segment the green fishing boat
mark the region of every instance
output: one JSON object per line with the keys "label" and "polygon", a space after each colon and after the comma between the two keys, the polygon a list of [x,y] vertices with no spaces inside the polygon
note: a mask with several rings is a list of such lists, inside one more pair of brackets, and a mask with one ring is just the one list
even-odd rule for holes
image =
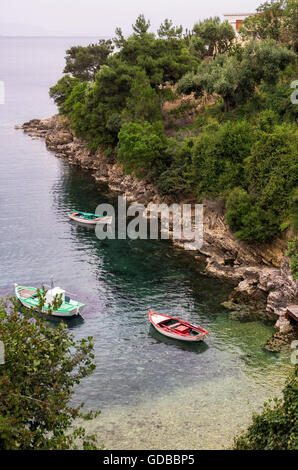
{"label": "green fishing boat", "polygon": [[105,224],[110,225],[112,222],[112,217],[110,216],[97,215],[95,214],[84,212],[78,211],[74,211],[76,212],[70,212],[68,213],[68,217],[75,221],[83,223],[89,225],[94,225],[98,223],[101,224]]}
{"label": "green fishing boat", "polygon": [[[21,286],[15,283],[15,294],[22,305],[29,309],[32,309],[48,319],[57,318],[70,319],[79,315],[84,307],[84,304],[72,299],[66,295],[66,291],[58,287],[53,287],[47,291],[44,291],[44,304],[40,309],[40,296],[38,296],[38,289],[34,287]],[[57,309],[53,309],[53,303],[55,299],[59,299],[61,304]]]}

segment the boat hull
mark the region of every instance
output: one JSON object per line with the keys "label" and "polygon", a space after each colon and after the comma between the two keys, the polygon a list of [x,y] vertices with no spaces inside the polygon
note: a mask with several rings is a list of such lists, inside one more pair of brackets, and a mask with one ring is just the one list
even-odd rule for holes
{"label": "boat hull", "polygon": [[[81,315],[76,313],[74,314],[68,314],[67,316],[63,315],[64,316],[58,315],[57,315],[54,313],[50,315],[46,313],[35,310],[34,309],[34,314],[40,318],[50,321],[53,321],[58,322],[62,320],[72,320],[75,318],[83,318],[79,316]],[[20,304],[26,308],[28,309],[33,307],[29,307],[23,302],[19,299]]]}
{"label": "boat hull", "polygon": [[[45,309],[41,309],[40,313],[39,311],[34,309],[35,313],[40,314],[41,317],[46,317],[50,319],[54,317],[59,318],[66,318],[68,319],[73,318],[77,316],[81,313],[82,309],[82,308],[75,307],[74,309],[67,314],[58,311],[54,311],[50,314],[47,313],[49,312]],[[20,299],[19,298],[20,303],[25,307],[29,309],[33,307],[24,301]]]}
{"label": "boat hull", "polygon": [[112,217],[110,216],[99,217],[96,219],[84,219],[84,217],[77,216],[72,214],[68,214],[68,217],[73,220],[87,225],[91,225],[102,224],[111,225],[112,221]]}
{"label": "boat hull", "polygon": [[[149,310],[149,319],[153,327],[161,334],[165,336],[170,338],[175,339],[186,342],[197,342],[204,341],[209,332],[208,331],[190,324],[188,322],[184,322],[178,319],[165,315],[154,313]],[[159,324],[167,320],[177,320],[177,325],[183,325],[187,328],[195,329],[196,331],[200,330],[199,334],[195,335],[190,335],[177,333],[173,330],[171,332],[169,328],[165,329]]]}

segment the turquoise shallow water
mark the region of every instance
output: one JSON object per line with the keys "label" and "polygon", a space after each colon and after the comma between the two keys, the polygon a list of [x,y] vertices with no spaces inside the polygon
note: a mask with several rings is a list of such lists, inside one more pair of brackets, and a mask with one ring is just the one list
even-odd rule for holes
{"label": "turquoise shallow water", "polygon": [[[272,333],[274,327],[257,322],[242,323],[231,319],[220,303],[228,298],[231,286],[203,275],[200,266],[190,262],[184,252],[174,249],[167,241],[127,240],[98,240],[93,231],[68,220],[66,211],[77,208],[91,212],[102,202],[116,203],[116,197],[103,186],[96,185],[88,172],[69,166],[67,162],[59,160],[46,150],[43,142],[35,140],[14,129],[14,125],[34,117],[47,117],[56,111],[47,96],[47,89],[59,76],[65,48],[73,39],[0,39],[0,60],[7,91],[6,105],[0,106],[0,295],[11,294],[13,282],[36,284],[48,281],[53,273],[56,283],[75,293],[86,304],[85,321],[72,323],[70,327],[77,338],[93,335],[95,339],[96,372],[82,382],[76,391],[74,402],[85,401],[86,407],[101,409],[102,413],[89,427],[108,448],[165,448],[220,448],[229,444],[234,434],[249,421],[252,410],[257,409],[268,396],[279,394],[290,363],[286,356],[270,354],[261,348]],[[206,327],[211,333],[206,342],[193,346],[163,338],[150,327],[146,313],[149,307],[164,313],[174,312],[181,317]],[[49,53],[46,61],[43,53],[46,49]]]}

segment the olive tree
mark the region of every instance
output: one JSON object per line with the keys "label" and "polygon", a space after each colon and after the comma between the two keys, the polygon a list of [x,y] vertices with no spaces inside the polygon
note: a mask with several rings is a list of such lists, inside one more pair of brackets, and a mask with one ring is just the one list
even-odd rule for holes
{"label": "olive tree", "polygon": [[203,62],[200,64],[196,73],[191,72],[185,75],[178,83],[178,92],[188,94],[194,91],[198,97],[205,91],[210,94],[215,93],[221,96],[224,102],[224,110],[228,111],[233,108],[238,104],[246,101],[253,95],[255,88],[262,80],[273,86],[278,80],[279,72],[285,68],[289,63],[295,61],[295,53],[273,40],[266,40],[260,43],[252,41],[246,45],[241,54],[235,55],[217,55],[213,61],[207,63]]}

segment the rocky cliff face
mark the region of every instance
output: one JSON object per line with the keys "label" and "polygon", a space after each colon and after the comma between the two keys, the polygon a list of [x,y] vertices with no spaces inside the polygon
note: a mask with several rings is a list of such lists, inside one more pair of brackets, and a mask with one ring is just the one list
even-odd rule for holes
{"label": "rocky cliff face", "polygon": [[[295,332],[286,319],[285,314],[287,305],[295,303],[297,298],[297,283],[294,282],[289,269],[289,261],[285,254],[287,239],[279,239],[270,244],[247,244],[235,238],[228,228],[225,222],[223,208],[216,202],[204,201],[204,242],[202,247],[199,251],[191,252],[195,257],[206,257],[206,273],[232,282],[235,286],[228,301],[223,304],[231,310],[233,316],[247,320],[261,318],[274,320],[276,326],[285,337],[292,337]],[[94,153],[88,151],[84,141],[75,137],[66,120],[57,115],[51,118],[42,120],[34,119],[20,127],[33,138],[40,137],[45,139],[47,148],[55,153],[57,157],[67,158],[70,163],[93,171],[93,176],[97,181],[106,182],[112,190],[116,191],[126,196],[128,200],[133,200],[146,205],[148,211],[152,203],[163,203],[152,183],[138,180],[130,175],[125,175],[119,163],[110,163],[105,156],[98,151]],[[175,245],[183,247],[185,241],[173,240]]]}

